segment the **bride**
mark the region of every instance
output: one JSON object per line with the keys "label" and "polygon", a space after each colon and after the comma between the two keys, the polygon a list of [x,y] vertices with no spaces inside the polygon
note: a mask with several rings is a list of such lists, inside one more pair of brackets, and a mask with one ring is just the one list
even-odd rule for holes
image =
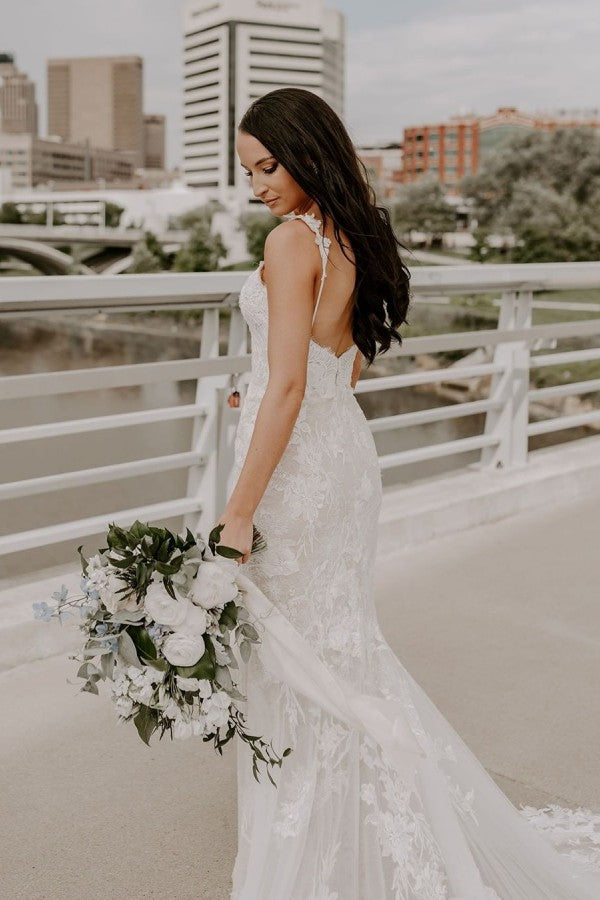
{"label": "bride", "polygon": [[[409,299],[409,274],[400,257],[387,212],[377,205],[343,123],[323,100],[303,89],[287,88],[268,93],[253,103],[240,122],[236,149],[255,196],[285,220],[268,234],[263,260],[243,285],[238,304],[251,332],[252,366],[235,439],[234,485],[221,518],[221,542],[240,550],[239,582],[261,629],[261,644],[240,673],[249,729],[272,740],[274,749],[293,748],[275,773],[277,787],[253,777],[249,747],[238,743],[238,849],[233,872],[232,900],[553,900],[599,900],[600,874],[593,847],[587,852],[575,843],[559,849],[514,807],[385,642],[377,620],[373,596],[377,525],[382,495],[380,468],[371,431],[353,392],[363,357],[368,363],[401,337],[397,329],[405,321]],[[253,523],[265,538],[267,549],[251,554]],[[600,820],[590,812],[582,827],[592,835]]]}

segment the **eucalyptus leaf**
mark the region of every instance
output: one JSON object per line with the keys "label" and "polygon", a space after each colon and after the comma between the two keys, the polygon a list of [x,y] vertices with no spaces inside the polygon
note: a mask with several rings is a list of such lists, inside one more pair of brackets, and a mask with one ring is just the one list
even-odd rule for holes
{"label": "eucalyptus leaf", "polygon": [[240,645],[240,652],[242,659],[247,664],[251,655],[251,650],[252,650],[250,642],[244,639]]}
{"label": "eucalyptus leaf", "polygon": [[118,653],[122,660],[128,665],[132,665],[138,668],[143,668],[138,657],[135,645],[131,637],[126,630],[122,630],[118,636]]}
{"label": "eucalyptus leaf", "polygon": [[259,641],[259,636],[256,630],[250,623],[245,623],[240,626],[240,630],[243,635],[253,641]]}
{"label": "eucalyptus leaf", "polygon": [[230,672],[227,666],[216,665],[215,679],[225,691],[229,691],[234,688]]}

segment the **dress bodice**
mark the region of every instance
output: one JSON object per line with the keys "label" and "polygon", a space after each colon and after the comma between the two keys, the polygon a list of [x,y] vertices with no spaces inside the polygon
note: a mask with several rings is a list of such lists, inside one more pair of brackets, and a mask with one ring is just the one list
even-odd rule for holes
{"label": "dress bodice", "polygon": [[[267,353],[268,319],[267,290],[260,273],[263,264],[262,260],[258,267],[249,275],[241,289],[239,299],[239,307],[250,331],[252,345],[251,364],[251,380],[253,384],[266,386],[268,378],[268,358]],[[332,397],[340,390],[346,391],[351,390],[351,376],[357,348],[354,343],[338,357],[331,348],[320,344],[310,337],[305,398],[315,397],[320,398]],[[330,242],[328,238],[322,235],[320,220],[309,214],[292,216],[303,220],[315,234],[315,243],[319,249],[322,262],[322,279],[313,316],[313,324],[316,315],[327,273],[326,269]]]}

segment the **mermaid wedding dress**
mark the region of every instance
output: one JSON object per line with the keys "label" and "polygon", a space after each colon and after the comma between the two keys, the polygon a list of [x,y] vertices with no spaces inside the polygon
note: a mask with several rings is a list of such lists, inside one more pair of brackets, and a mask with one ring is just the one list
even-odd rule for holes
{"label": "mermaid wedding dress", "polygon": [[[239,568],[238,580],[263,639],[239,673],[250,733],[268,737],[279,752],[290,745],[292,752],[274,772],[276,789],[262,773],[260,783],[253,778],[250,749],[238,741],[238,850],[233,872],[232,900],[598,900],[600,896],[600,816],[582,811],[528,809],[532,822],[511,803],[386,643],[377,621],[373,592],[377,526],[382,494],[381,474],[371,430],[350,386],[355,344],[339,356],[310,338],[306,392],[288,444],[270,480],[253,519],[268,545]],[[241,471],[268,376],[267,351],[268,307],[259,266],[246,280],[238,301],[252,338],[252,367],[236,433],[232,485]],[[325,278],[329,245],[319,220],[308,214],[299,217],[313,230],[323,266],[314,322]]]}

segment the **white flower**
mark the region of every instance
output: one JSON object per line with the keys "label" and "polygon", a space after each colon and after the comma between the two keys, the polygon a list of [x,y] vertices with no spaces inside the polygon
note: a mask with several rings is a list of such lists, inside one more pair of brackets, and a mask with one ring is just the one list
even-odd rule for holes
{"label": "white flower", "polygon": [[185,598],[186,608],[186,617],[182,624],[176,627],[177,632],[203,636],[206,632],[210,621],[209,616],[205,609],[195,605]]}
{"label": "white flower", "polygon": [[121,715],[126,717],[130,715],[133,709],[134,704],[132,699],[128,697],[120,696],[115,701],[115,707],[117,712]]}
{"label": "white flower", "polygon": [[121,610],[136,610],[139,606],[135,592],[128,596],[123,593],[117,593],[127,586],[125,581],[120,576],[120,570],[107,564],[93,568],[88,576],[87,587],[90,591],[95,588],[98,592],[100,600],[111,614]]}
{"label": "white flower", "polygon": [[175,628],[182,624],[186,617],[189,605],[185,598],[173,599],[167,592],[162,583],[152,582],[149,586],[144,601],[145,610],[155,622],[171,628]]}
{"label": "white flower", "polygon": [[212,687],[210,682],[208,679],[186,678],[176,674],[176,682],[181,690],[197,692],[200,698],[204,699],[210,697],[212,693]]}
{"label": "white flower", "polygon": [[173,727],[173,739],[187,739],[193,735],[193,724],[180,718],[174,720]]}
{"label": "white flower", "polygon": [[198,662],[204,653],[205,649],[205,645],[202,636],[181,632],[176,632],[167,636],[162,647],[162,652],[165,657],[172,665],[183,666],[191,666]]}
{"label": "white flower", "polygon": [[225,691],[215,691],[212,696],[203,702],[203,712],[206,718],[206,728],[207,732],[211,732],[218,728],[226,725],[229,718],[229,711],[231,700]]}
{"label": "white flower", "polygon": [[235,574],[231,569],[216,562],[204,561],[200,566],[191,587],[190,598],[195,604],[206,609],[211,609],[217,606],[223,607],[228,602],[235,599],[239,593],[235,578]]}

